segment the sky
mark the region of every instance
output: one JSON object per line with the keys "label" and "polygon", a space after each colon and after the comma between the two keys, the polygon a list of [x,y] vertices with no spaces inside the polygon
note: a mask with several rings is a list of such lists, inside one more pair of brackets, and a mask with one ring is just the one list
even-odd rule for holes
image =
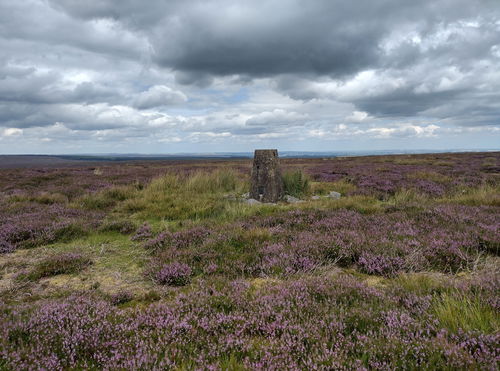
{"label": "sky", "polygon": [[448,149],[500,149],[500,0],[251,0],[208,0],[202,1],[178,0],[0,0],[0,154],[243,152],[259,148],[300,151]]}

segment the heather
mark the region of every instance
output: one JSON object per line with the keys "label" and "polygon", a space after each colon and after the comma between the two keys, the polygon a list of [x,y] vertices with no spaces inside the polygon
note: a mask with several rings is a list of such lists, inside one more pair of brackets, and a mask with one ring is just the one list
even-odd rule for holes
{"label": "heather", "polygon": [[[250,205],[241,198],[248,189],[250,161],[167,161],[93,164],[72,168],[0,169],[0,369],[298,369],[375,369],[497,369],[500,359],[500,260],[500,213],[499,153],[453,154],[281,160],[287,193],[302,198],[304,202]],[[325,197],[332,191],[341,193],[339,200]]]}
{"label": "heather", "polygon": [[432,299],[428,296],[399,293],[392,288],[373,288],[349,276],[294,278],[281,282],[253,282],[235,281],[223,287],[202,283],[190,292],[179,294],[174,300],[152,304],[145,308],[116,308],[101,298],[77,295],[67,299],[41,303],[35,307],[22,306],[11,312],[2,308],[2,360],[12,368],[53,368],[158,369],[171,368],[288,369],[341,369],[366,368],[382,370],[390,368],[430,368],[495,369],[500,354],[498,347],[499,335],[494,332],[483,333],[475,329],[454,332],[442,327],[432,311]]}

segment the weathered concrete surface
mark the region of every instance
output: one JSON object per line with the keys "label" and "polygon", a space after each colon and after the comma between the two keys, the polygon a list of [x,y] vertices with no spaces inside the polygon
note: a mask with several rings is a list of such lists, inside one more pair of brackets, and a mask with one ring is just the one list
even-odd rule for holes
{"label": "weathered concrete surface", "polygon": [[255,150],[251,181],[250,198],[252,198],[262,202],[276,202],[283,197],[283,186],[279,164],[278,152],[275,148],[270,150]]}

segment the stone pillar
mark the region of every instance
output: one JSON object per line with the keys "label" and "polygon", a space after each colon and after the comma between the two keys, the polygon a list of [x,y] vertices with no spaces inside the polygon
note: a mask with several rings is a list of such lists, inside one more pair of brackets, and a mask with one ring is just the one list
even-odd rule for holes
{"label": "stone pillar", "polygon": [[275,148],[270,150],[255,150],[251,181],[250,198],[252,198],[262,202],[276,202],[283,197],[283,186],[279,164],[278,152]]}

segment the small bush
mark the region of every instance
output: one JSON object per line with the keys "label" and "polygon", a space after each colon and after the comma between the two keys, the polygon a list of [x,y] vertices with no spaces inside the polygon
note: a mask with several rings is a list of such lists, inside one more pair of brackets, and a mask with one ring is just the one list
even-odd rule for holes
{"label": "small bush", "polygon": [[396,275],[404,266],[404,261],[401,257],[393,256],[376,255],[371,253],[366,252],[362,253],[358,261],[358,264],[365,273],[385,276],[390,277]]}
{"label": "small bush", "polygon": [[137,229],[134,234],[131,238],[132,241],[143,241],[151,238],[152,236],[152,230],[150,225],[146,222],[142,225],[142,226]]}
{"label": "small bush", "polygon": [[123,304],[129,302],[133,299],[133,295],[130,292],[121,290],[111,295],[110,300],[113,305],[118,305]]}
{"label": "small bush", "polygon": [[155,273],[154,279],[157,283],[165,285],[174,286],[183,286],[189,283],[192,272],[191,268],[187,264],[175,262],[168,264],[164,264],[156,274]]}
{"label": "small bush", "polygon": [[15,246],[9,242],[4,239],[0,236],[0,254],[9,253],[13,252],[15,250]]}
{"label": "small bush", "polygon": [[296,197],[300,197],[306,194],[308,194],[310,189],[308,177],[301,171],[297,170],[298,171],[285,172],[282,176],[283,183],[284,187],[284,192],[289,195]]}

